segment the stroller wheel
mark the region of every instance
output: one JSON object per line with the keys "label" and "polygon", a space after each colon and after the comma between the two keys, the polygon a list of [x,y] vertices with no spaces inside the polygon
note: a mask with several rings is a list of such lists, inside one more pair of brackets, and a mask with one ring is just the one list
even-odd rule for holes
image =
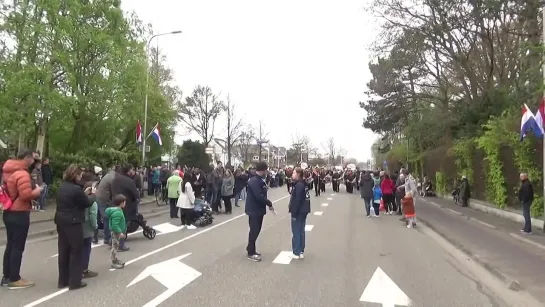
{"label": "stroller wheel", "polygon": [[156,236],[156,231],[152,228],[150,228],[150,237],[149,239],[151,240],[155,238]]}
{"label": "stroller wheel", "polygon": [[149,230],[150,229],[144,229],[143,232],[144,237],[146,237],[146,238],[151,240],[151,234]]}

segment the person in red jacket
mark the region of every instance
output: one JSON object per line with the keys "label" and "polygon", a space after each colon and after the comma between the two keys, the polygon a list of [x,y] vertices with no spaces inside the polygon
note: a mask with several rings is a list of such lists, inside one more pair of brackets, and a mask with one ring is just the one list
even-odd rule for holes
{"label": "person in red jacket", "polygon": [[384,204],[384,206],[386,213],[391,215],[395,212],[397,211],[394,194],[395,188],[395,184],[387,173],[385,173],[383,179],[381,183],[382,197]]}
{"label": "person in red jacket", "polygon": [[0,286],[6,286],[10,289],[20,289],[34,286],[33,282],[22,279],[20,275],[20,270],[30,224],[30,212],[32,208],[31,202],[39,197],[44,186],[32,186],[29,170],[30,166],[34,164],[35,160],[35,153],[29,150],[23,150],[17,155],[17,159],[8,160],[4,165],[2,169],[2,180],[7,187],[8,194],[13,203],[12,207],[8,210],[3,212],[3,221],[6,228],[7,240],[3,260],[3,274]]}

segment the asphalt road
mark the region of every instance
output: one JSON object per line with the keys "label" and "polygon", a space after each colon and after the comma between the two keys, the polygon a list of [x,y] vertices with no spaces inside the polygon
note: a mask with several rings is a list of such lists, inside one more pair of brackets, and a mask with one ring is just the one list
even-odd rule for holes
{"label": "asphalt road", "polygon": [[[91,269],[99,272],[99,276],[88,281],[88,287],[77,291],[57,290],[56,285],[57,271],[56,240],[28,244],[25,252],[22,275],[38,284],[33,288],[15,291],[0,289],[0,307],[26,306],[129,306],[133,307],[146,306],[324,306],[382,306],[405,306],[404,299],[410,299],[410,306],[480,307],[489,306],[530,306],[505,303],[504,294],[487,286],[488,277],[468,267],[447,248],[439,244],[426,234],[422,225],[415,229],[406,229],[396,216],[383,216],[379,218],[366,218],[362,201],[357,195],[338,194],[333,196],[328,193],[312,200],[313,211],[321,211],[322,215],[311,214],[308,219],[307,246],[304,260],[284,261],[278,254],[290,250],[291,236],[287,211],[288,198],[284,189],[272,189],[269,198],[274,201],[278,214],[267,214],[257,247],[264,257],[260,264],[246,260],[245,253],[248,225],[242,208],[235,208],[233,215],[221,215],[208,227],[195,230],[181,230],[163,234],[150,241],[139,234],[132,235],[127,244],[132,250],[120,254],[120,258],[128,262],[124,270],[109,270],[109,252],[103,245],[93,249]],[[167,231],[166,222],[178,227],[179,223],[163,216],[150,219],[149,223]],[[142,272],[146,272],[139,281],[135,280]],[[378,303],[361,302],[361,298]]]}

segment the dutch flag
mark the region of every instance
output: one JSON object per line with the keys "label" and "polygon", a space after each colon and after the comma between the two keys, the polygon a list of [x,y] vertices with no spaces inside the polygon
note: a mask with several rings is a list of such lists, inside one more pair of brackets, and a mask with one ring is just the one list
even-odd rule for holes
{"label": "dutch flag", "polygon": [[157,141],[157,142],[161,147],[162,145],[162,140],[160,135],[160,131],[159,124],[157,123],[150,133],[150,136]]}
{"label": "dutch flag", "polygon": [[526,132],[531,130],[536,137],[541,138],[543,137],[543,131],[538,124],[534,115],[530,110],[526,104],[524,104],[522,108],[521,128],[520,135],[520,141],[522,141],[526,135]]}

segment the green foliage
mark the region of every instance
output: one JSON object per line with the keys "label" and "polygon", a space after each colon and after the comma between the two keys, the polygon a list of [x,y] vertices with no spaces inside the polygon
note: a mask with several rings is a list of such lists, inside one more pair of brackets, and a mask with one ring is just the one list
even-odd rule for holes
{"label": "green foliage", "polygon": [[436,187],[436,192],[440,194],[445,195],[447,194],[447,184],[446,175],[442,172],[437,172],[435,173]]}
{"label": "green foliage", "polygon": [[504,208],[506,206],[507,196],[507,191],[504,174],[503,176],[503,163],[500,157],[500,151],[503,145],[509,142],[509,138],[510,132],[508,123],[505,116],[500,117],[492,117],[484,127],[485,130],[482,136],[477,139],[477,148],[482,149],[486,155],[485,159],[486,183],[486,199],[500,208]]}
{"label": "green foliage", "polygon": [[458,177],[465,175],[468,179],[470,183],[473,183],[474,178],[473,175],[473,158],[475,154],[475,141],[472,139],[464,138],[455,141],[450,149],[450,153],[455,156],[455,162],[457,167],[458,173]]}
{"label": "green foliage", "polygon": [[2,140],[8,143],[12,154],[20,147],[37,148],[55,161],[58,152],[79,156],[89,154],[91,159],[107,165],[140,157],[134,138],[137,119],[143,123],[144,103],[147,87],[148,101],[148,128],[142,133],[147,134],[155,123],[160,123],[163,147],[151,144],[150,158],[160,156],[163,150],[170,150],[173,145],[174,128],[176,124],[178,103],[181,96],[180,90],[171,84],[173,80],[171,71],[165,67],[165,58],[158,52],[152,51],[149,84],[146,88],[146,79],[148,60],[145,50],[145,42],[151,30],[144,26],[134,15],[123,13],[118,0],[81,1],[77,0],[55,1],[30,0],[2,5],[0,9],[1,32],[6,39],[0,42],[0,123],[3,134]]}
{"label": "green foliage", "polygon": [[205,170],[209,168],[210,163],[210,159],[209,155],[205,153],[205,145],[199,142],[190,140],[186,140],[179,148],[177,156],[178,164],[183,165],[190,167],[198,167]]}

